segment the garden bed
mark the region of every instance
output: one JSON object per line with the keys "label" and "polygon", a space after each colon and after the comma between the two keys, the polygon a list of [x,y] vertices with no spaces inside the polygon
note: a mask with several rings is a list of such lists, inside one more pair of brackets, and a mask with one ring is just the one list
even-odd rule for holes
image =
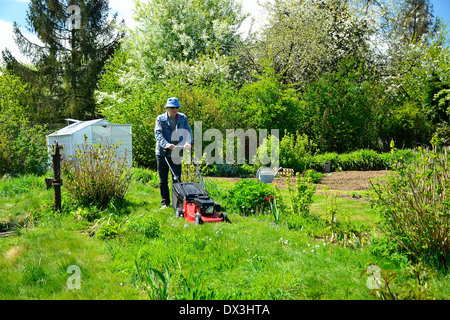
{"label": "garden bed", "polygon": [[[371,185],[369,179],[383,176],[390,172],[389,170],[381,170],[379,171],[350,171],[334,172],[327,174],[325,174],[321,181],[317,186],[318,191],[325,186],[329,186],[330,190],[345,191],[362,191],[371,189]],[[276,177],[273,182],[278,188],[287,189],[285,177]],[[232,182],[238,181],[243,178],[225,178],[216,178],[219,179],[223,179]],[[295,177],[290,181],[295,182]]]}

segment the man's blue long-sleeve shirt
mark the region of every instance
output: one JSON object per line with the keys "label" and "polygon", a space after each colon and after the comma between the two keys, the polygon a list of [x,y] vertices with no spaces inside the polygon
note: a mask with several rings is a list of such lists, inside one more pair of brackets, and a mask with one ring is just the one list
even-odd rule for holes
{"label": "man's blue long-sleeve shirt", "polygon": [[155,132],[156,146],[155,151],[156,155],[161,156],[165,156],[170,154],[163,149],[167,148],[171,144],[187,143],[192,144],[192,131],[190,126],[186,115],[182,113],[178,112],[175,130],[172,130],[170,126],[168,113],[167,112],[156,117],[155,127],[154,134]]}

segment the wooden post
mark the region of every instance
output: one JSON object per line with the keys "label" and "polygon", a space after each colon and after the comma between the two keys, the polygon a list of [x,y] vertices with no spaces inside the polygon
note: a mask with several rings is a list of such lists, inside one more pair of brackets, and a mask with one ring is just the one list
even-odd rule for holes
{"label": "wooden post", "polygon": [[52,186],[54,189],[55,194],[54,199],[54,211],[61,211],[61,190],[62,182],[60,173],[61,169],[61,165],[60,164],[61,160],[61,156],[60,149],[64,148],[61,146],[59,146],[58,141],[55,141],[55,143],[52,147],[53,151],[52,155],[53,161],[53,169],[54,177],[52,180]]}

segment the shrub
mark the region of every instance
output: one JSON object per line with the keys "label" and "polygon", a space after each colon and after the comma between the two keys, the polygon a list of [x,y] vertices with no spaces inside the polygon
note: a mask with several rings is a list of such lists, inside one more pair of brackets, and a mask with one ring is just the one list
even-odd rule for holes
{"label": "shrub", "polygon": [[97,144],[91,145],[87,143],[80,145],[73,160],[65,160],[62,165],[62,169],[64,185],[68,191],[78,203],[84,206],[94,205],[102,209],[106,207],[113,199],[115,203],[120,203],[124,198],[129,188],[131,179],[131,169],[127,167],[126,160],[126,155],[118,156],[117,151],[118,145],[113,145]]}
{"label": "shrub", "polygon": [[370,75],[371,71],[364,62],[352,58],[340,60],[335,72],[326,73],[317,81],[307,85],[303,96],[306,103],[305,114],[308,120],[305,131],[318,145],[321,150],[326,151],[347,152],[368,146],[376,146],[376,126],[379,106],[382,95],[374,77]]}
{"label": "shrub", "polygon": [[25,115],[29,111],[25,106],[30,97],[27,90],[27,86],[17,77],[9,75],[2,75],[0,78],[0,176],[6,173],[15,175],[26,174],[41,174],[45,172],[46,168],[45,164],[48,158],[46,147],[45,135],[47,131],[46,127],[39,125],[32,126]]}
{"label": "shrub", "polygon": [[296,173],[296,180],[294,186],[289,175],[286,179],[290,203],[290,207],[285,209],[286,215],[286,223],[289,228],[297,230],[301,230],[306,234],[312,235],[322,229],[322,221],[317,217],[313,215],[310,215],[310,207],[313,202],[312,198],[317,187],[312,183],[310,178],[306,177],[301,177],[299,173]]}
{"label": "shrub", "polygon": [[[442,266],[448,266],[450,243],[448,236],[450,232],[450,174],[448,164],[448,155],[446,151],[438,151],[437,141],[433,140],[433,150],[418,149],[417,153],[411,164],[406,164],[402,161],[402,157],[397,158],[397,162],[394,168],[395,174],[389,175],[386,182],[378,181],[372,181],[374,192],[373,200],[381,214],[381,220],[380,227],[383,233],[396,241],[409,257],[416,261],[424,260]],[[394,156],[397,150],[393,149]]]}
{"label": "shrub", "polygon": [[269,185],[255,180],[247,179],[243,179],[235,184],[228,192],[227,201],[231,207],[239,212],[244,215],[249,215],[253,214],[262,213],[267,201],[264,199],[273,196],[277,192]]}
{"label": "shrub", "polygon": [[309,211],[310,207],[313,202],[312,198],[316,190],[316,186],[311,183],[311,179],[306,177],[301,177],[297,172],[295,187],[292,184],[289,175],[286,180],[290,198],[291,208],[291,213],[295,215],[300,215],[305,217],[309,215]]}
{"label": "shrub", "polygon": [[311,179],[309,180],[313,183],[320,183],[321,179],[323,178],[323,174],[314,170],[310,169],[309,169],[305,171],[304,176],[306,178]]}
{"label": "shrub", "polygon": [[280,142],[280,164],[282,167],[293,168],[297,172],[302,172],[311,167],[311,162],[313,157],[317,151],[317,145],[312,141],[309,138],[306,134],[301,134],[297,131],[296,134],[288,133],[286,130],[283,137]]}

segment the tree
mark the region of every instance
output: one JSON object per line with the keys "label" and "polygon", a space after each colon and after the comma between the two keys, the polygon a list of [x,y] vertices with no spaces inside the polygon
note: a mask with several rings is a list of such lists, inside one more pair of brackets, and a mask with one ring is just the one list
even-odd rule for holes
{"label": "tree", "polygon": [[370,69],[363,62],[353,58],[341,60],[336,71],[327,73],[317,81],[308,85],[303,97],[306,103],[305,127],[304,131],[318,146],[321,151],[332,152],[347,152],[362,148],[377,148],[377,120],[381,110],[382,89],[378,84]]}
{"label": "tree", "polygon": [[68,116],[83,120],[96,116],[96,106],[93,94],[100,74],[107,60],[118,46],[119,41],[124,35],[115,28],[117,14],[109,18],[108,0],[82,0],[78,1],[68,0],[31,0],[27,13],[27,29],[38,36],[43,45],[30,42],[21,32],[17,23],[14,23],[15,40],[21,52],[31,60],[31,67],[20,62],[6,49],[2,55],[9,73],[19,76],[26,82],[33,93],[35,110],[32,120],[39,122],[56,122]]}
{"label": "tree", "polygon": [[276,73],[282,75],[286,83],[293,83],[313,81],[319,79],[321,75],[334,69],[340,60],[349,56],[360,57],[364,56],[368,49],[368,30],[366,21],[357,16],[349,0],[295,0],[285,1],[277,0],[273,3],[268,3],[266,7],[269,14],[269,20],[262,32],[260,49],[257,55],[262,65],[264,60],[269,61]]}
{"label": "tree", "polygon": [[132,79],[136,78],[153,83],[179,77],[182,82],[195,84],[208,82],[222,78],[233,78],[227,57],[232,54],[241,41],[238,30],[245,17],[241,11],[241,5],[232,0],[151,0],[147,2],[136,2],[134,19],[139,23],[135,30],[129,30],[129,35],[123,45],[128,56],[127,63],[123,70],[123,83],[129,82],[124,78]]}
{"label": "tree", "polygon": [[398,13],[398,17],[395,21],[393,27],[394,33],[398,35],[402,41],[409,43],[410,42],[418,42],[422,37],[427,35],[433,29],[433,6],[430,2],[430,0],[404,0]]}
{"label": "tree", "polygon": [[40,125],[30,126],[25,111],[30,94],[27,91],[27,85],[22,82],[19,77],[0,73],[0,175],[6,174],[44,173],[45,169],[44,164],[48,158],[47,152],[45,146],[45,138],[46,128]]}

